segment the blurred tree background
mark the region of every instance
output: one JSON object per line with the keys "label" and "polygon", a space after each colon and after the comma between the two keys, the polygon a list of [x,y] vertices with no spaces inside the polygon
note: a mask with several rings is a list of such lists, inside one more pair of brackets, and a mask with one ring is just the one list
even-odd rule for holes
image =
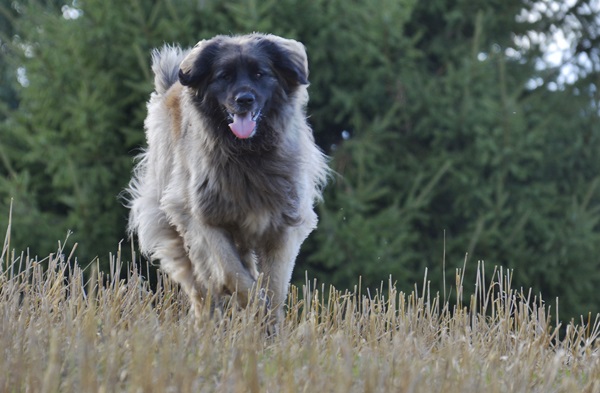
{"label": "blurred tree background", "polygon": [[426,266],[434,288],[442,288],[442,263],[445,259],[449,287],[468,254],[467,274],[473,271],[477,260],[514,269],[514,286],[531,287],[549,300],[560,295],[561,315],[571,316],[600,310],[600,161],[595,157],[600,148],[600,49],[599,6],[594,0],[474,0],[354,0],[263,0],[176,0],[153,1],[81,0],[70,1],[0,0],[0,212],[0,225],[6,228],[10,203],[14,200],[10,247],[42,256],[54,251],[57,243],[71,229],[70,244],[78,243],[77,256],[83,266],[98,256],[104,265],[124,236],[127,213],[116,197],[129,180],[133,157],[144,143],[143,121],[152,84],[149,50],[166,42],[188,46],[216,34],[261,31],[298,39],[306,45],[311,66],[309,117],[319,144],[332,158],[331,166],[338,174],[326,190],[325,203],[318,208],[322,223],[303,248],[295,273],[299,281],[305,274],[341,288],[354,286],[361,275],[364,286],[377,287],[390,276],[406,291],[422,280]]}

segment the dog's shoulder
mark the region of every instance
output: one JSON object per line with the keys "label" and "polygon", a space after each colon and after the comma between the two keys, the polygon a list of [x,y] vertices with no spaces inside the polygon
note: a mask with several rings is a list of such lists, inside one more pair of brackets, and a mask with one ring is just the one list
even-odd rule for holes
{"label": "dog's shoulder", "polygon": [[171,120],[171,131],[174,138],[179,138],[181,134],[182,120],[182,104],[181,100],[182,88],[182,84],[176,83],[166,92],[165,97],[164,104],[167,110]]}

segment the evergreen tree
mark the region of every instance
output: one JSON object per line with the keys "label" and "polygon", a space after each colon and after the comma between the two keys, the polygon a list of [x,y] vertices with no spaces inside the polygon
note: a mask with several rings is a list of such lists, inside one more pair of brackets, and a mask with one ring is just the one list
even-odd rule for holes
{"label": "evergreen tree", "polygon": [[[528,87],[540,72],[534,66],[539,52],[515,50],[514,35],[541,26],[514,22],[521,3],[453,3],[441,1],[417,4],[404,30],[404,43],[413,39],[412,56],[400,58],[387,69],[390,90],[378,96],[360,95],[380,109],[376,117],[361,110],[352,121],[353,136],[335,152],[334,168],[344,176],[330,189],[311,259],[323,277],[343,286],[352,285],[360,274],[365,285],[377,287],[390,273],[404,287],[418,281],[427,267],[434,282],[440,283],[442,260],[445,256],[448,268],[462,267],[466,253],[474,266],[476,260],[515,268],[516,285],[531,287],[548,297],[561,296],[562,311],[568,316],[597,309],[600,298],[592,289],[599,284],[598,261],[598,161],[591,158],[598,147],[598,100],[594,84],[585,89],[575,86],[558,91]],[[387,42],[382,41],[376,52],[385,53]]]}
{"label": "evergreen tree", "polygon": [[[69,3],[3,0],[0,4],[0,98],[0,205],[5,212],[14,197],[12,245],[20,250],[30,246],[32,254],[47,255],[70,229],[82,264],[100,255],[102,262],[124,236],[127,213],[116,197],[128,182],[134,154],[144,145],[143,120],[151,87],[150,50],[169,42],[189,46],[212,35],[261,31],[298,39],[306,44],[310,65],[310,120],[321,147],[332,156],[332,167],[337,173],[320,208],[321,224],[302,251],[295,278],[302,281],[305,269],[322,281],[342,287],[354,287],[360,275],[365,286],[377,287],[391,275],[402,289],[421,281],[426,266],[434,285],[441,289],[442,261],[445,257],[448,276],[469,257],[471,269],[477,260],[515,268],[515,284],[544,292],[545,299],[561,296],[561,310],[571,315],[599,308],[600,297],[594,289],[599,283],[599,163],[593,158],[599,143],[598,73],[600,64],[595,25],[599,11],[586,2],[541,9],[540,2],[515,0],[503,1],[326,0],[202,1],[121,2],[114,0],[93,0]],[[540,67],[545,41],[558,27],[569,33],[574,42],[569,63],[581,66],[578,80],[565,85],[560,68]]]}

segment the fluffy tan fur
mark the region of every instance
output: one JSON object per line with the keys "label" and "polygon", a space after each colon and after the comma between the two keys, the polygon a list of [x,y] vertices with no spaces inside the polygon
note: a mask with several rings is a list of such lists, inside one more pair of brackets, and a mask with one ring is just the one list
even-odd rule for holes
{"label": "fluffy tan fur", "polygon": [[[327,172],[326,158],[315,144],[312,132],[306,121],[305,108],[308,98],[306,85],[297,85],[278,110],[277,118],[269,119],[278,131],[276,147],[255,158],[256,168],[246,168],[237,162],[242,159],[231,149],[219,141],[209,129],[212,123],[197,107],[197,90],[181,84],[176,78],[178,71],[191,72],[203,49],[212,40],[205,40],[189,51],[167,46],[154,53],[153,64],[156,91],[151,95],[145,127],[148,146],[138,161],[129,189],[131,209],[129,227],[131,233],[136,233],[143,254],[161,261],[161,266],[188,294],[197,312],[209,292],[216,301],[235,292],[240,305],[245,306],[249,300],[248,296],[262,273],[269,304],[277,321],[281,318],[294,263],[301,244],[318,223],[313,204],[320,199]],[[308,71],[304,46],[298,42],[270,35],[253,35],[217,38],[223,42],[246,49],[256,40],[271,40]],[[283,220],[284,208],[293,211],[295,220]]]}

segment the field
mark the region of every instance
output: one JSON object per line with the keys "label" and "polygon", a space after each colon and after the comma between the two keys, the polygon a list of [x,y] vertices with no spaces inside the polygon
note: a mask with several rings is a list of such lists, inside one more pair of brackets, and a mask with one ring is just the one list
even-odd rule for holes
{"label": "field", "polygon": [[[255,306],[245,310],[228,308],[222,317],[210,317],[208,309],[198,322],[188,313],[188,301],[168,279],[159,276],[157,289],[151,292],[142,272],[123,263],[120,252],[112,258],[111,273],[98,273],[94,265],[87,267],[96,273],[86,280],[82,270],[61,250],[42,261],[9,252],[5,246],[0,262],[0,349],[0,392],[493,392],[600,392],[600,366],[597,340],[600,324],[592,319],[560,329],[550,323],[556,318],[540,299],[510,286],[510,272],[495,270],[492,281],[485,283],[484,264],[477,265],[476,294],[462,303],[463,269],[456,271],[453,304],[429,290],[426,273],[423,286],[404,293],[389,283],[374,293],[341,292],[308,282],[302,289],[291,287],[286,319],[278,335],[266,337],[264,317]],[[121,268],[128,272],[128,279],[118,278]]]}

